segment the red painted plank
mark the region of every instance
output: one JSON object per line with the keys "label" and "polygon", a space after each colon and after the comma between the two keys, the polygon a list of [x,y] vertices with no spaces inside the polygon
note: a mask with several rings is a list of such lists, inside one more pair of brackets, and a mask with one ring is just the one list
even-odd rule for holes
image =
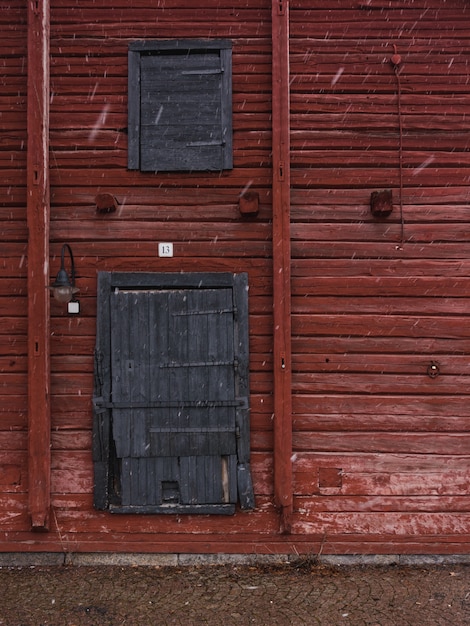
{"label": "red painted plank", "polygon": [[357,535],[363,535],[369,538],[374,535],[381,536],[392,535],[406,537],[414,536],[436,538],[436,535],[450,535],[461,536],[470,532],[470,513],[461,513],[457,515],[451,512],[364,512],[332,512],[309,515],[308,504],[303,501],[303,508],[300,514],[294,515],[293,532],[301,534],[314,534],[337,535],[343,533],[353,532]]}
{"label": "red painted plank", "polygon": [[470,440],[468,432],[458,433],[439,433],[431,432],[425,433],[403,432],[399,433],[367,432],[361,433],[338,431],[336,432],[293,432],[293,446],[295,450],[302,451],[334,452],[379,453],[399,453],[437,455],[462,455],[470,457]]}
{"label": "red painted plank", "polygon": [[33,528],[46,529],[49,525],[50,491],[50,401],[49,378],[50,367],[49,336],[49,292],[45,289],[49,279],[49,151],[48,147],[49,109],[49,0],[38,0],[28,4],[28,105],[27,218],[29,235],[28,250],[28,449],[29,475],[29,511]]}
{"label": "red painted plank", "polygon": [[[469,302],[468,161],[467,105],[468,101],[467,51],[461,44],[469,25],[462,1],[421,0],[417,2],[373,0],[360,10],[353,0],[316,1],[290,0],[290,82],[292,187],[290,197],[292,245],[294,416],[295,440],[300,446],[294,457],[295,500],[294,529],[299,533],[287,539],[278,534],[278,515],[273,505],[273,374],[279,353],[272,347],[271,119],[269,3],[248,1],[208,0],[196,8],[181,0],[164,0],[165,22],[155,24],[154,37],[234,36],[234,171],[227,174],[142,175],[126,172],[126,58],[128,41],[143,37],[144,19],[154,9],[151,0],[117,0],[110,9],[106,0],[61,0],[53,10],[51,142],[54,157],[51,232],[56,253],[63,241],[72,241],[78,265],[82,316],[70,320],[54,302],[51,321],[53,440],[53,488],[53,505],[71,550],[207,551],[444,552],[468,551],[470,542],[466,526],[456,527],[469,509],[466,491],[469,455],[463,453],[468,421],[467,362],[470,344],[466,323]],[[205,271],[248,271],[250,286],[250,346],[253,470],[258,510],[232,520],[115,518],[92,511],[90,439],[91,422],[90,393],[96,310],[96,271]],[[24,61],[25,10],[11,9],[2,17],[7,35],[3,45],[8,92],[1,97],[8,133],[0,139],[4,155],[1,159],[4,205],[0,210],[2,238],[7,241],[0,270],[0,364],[7,386],[2,395],[0,458],[8,476],[26,460],[25,422],[26,280],[24,207],[27,197],[23,172],[26,65]],[[369,200],[373,189],[397,185],[397,130],[395,85],[386,47],[401,26],[400,51],[404,57],[403,86],[406,246],[398,251],[399,223],[396,214],[379,223],[370,215]],[[0,503],[15,516],[4,520],[12,533],[0,540],[0,549],[65,550],[53,523],[50,538],[29,533],[26,495],[12,491]],[[261,212],[255,220],[240,222],[237,197],[247,184],[260,193]],[[93,201],[98,192],[110,192],[119,199],[120,214],[98,219]],[[163,237],[175,240],[175,259],[159,260],[154,246]],[[428,359],[440,360],[442,375],[433,381],[424,373]],[[334,475],[341,468],[341,486],[319,486],[326,469]],[[202,17],[217,9],[221,22],[204,23]],[[94,129],[104,107],[109,107],[105,125]]]}
{"label": "red painted plank", "polygon": [[290,121],[289,90],[289,0],[272,0],[272,41],[273,45],[272,78],[273,178],[273,289],[274,353],[274,480],[275,500],[282,513],[282,531],[289,534],[291,526],[292,504],[292,466],[291,359],[291,344],[290,237]]}

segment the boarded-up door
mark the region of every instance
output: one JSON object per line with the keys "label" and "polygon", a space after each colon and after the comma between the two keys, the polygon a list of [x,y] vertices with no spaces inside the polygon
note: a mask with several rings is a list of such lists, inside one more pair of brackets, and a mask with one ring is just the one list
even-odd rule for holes
{"label": "boarded-up door", "polygon": [[110,399],[106,402],[101,392],[97,407],[110,410],[110,448],[115,458],[114,489],[118,497],[116,510],[120,512],[185,512],[230,513],[234,511],[240,488],[242,506],[249,508],[253,505],[251,483],[249,479],[249,431],[247,427],[248,390],[246,372],[246,314],[241,313],[246,306],[237,302],[243,292],[233,284],[240,281],[240,277],[217,284],[215,275],[205,275],[205,281],[174,280],[180,275],[172,276],[168,284],[168,275],[153,275],[153,287],[147,280],[141,285],[141,275],[128,275],[129,284],[109,289],[107,296],[109,311],[109,355]]}

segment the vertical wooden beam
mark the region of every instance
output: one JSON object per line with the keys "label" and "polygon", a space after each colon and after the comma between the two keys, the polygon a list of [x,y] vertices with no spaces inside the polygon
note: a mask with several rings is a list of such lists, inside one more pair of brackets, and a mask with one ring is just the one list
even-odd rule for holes
{"label": "vertical wooden beam", "polygon": [[49,0],[28,0],[28,79],[27,130],[28,134],[27,155],[27,219],[29,236],[28,243],[28,449],[29,509],[32,527],[38,529],[47,529],[49,522],[50,496],[50,400],[49,396],[50,362],[49,339],[50,335],[49,292],[46,287],[49,281],[49,226],[50,210],[49,187],[49,45],[50,17]]}
{"label": "vertical wooden beam", "polygon": [[275,502],[281,512],[281,532],[290,533],[293,502],[292,458],[291,333],[291,296],[290,205],[290,117],[289,60],[289,0],[273,0],[272,5],[272,124],[273,146],[273,305],[274,327],[274,490]]}

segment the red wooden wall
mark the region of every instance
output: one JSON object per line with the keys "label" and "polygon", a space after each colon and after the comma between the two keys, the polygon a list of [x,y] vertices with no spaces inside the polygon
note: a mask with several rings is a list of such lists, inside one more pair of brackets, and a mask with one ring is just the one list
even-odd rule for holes
{"label": "red wooden wall", "polygon": [[26,178],[26,110],[27,106],[26,47],[27,43],[26,2],[1,3],[0,17],[2,72],[2,85],[0,95],[0,168],[0,210],[1,250],[0,273],[0,456],[0,525],[2,529],[27,528],[25,515],[27,496],[24,481],[26,470],[27,380],[27,309],[26,286],[27,273]]}
{"label": "red wooden wall", "polygon": [[[470,282],[468,208],[470,172],[468,102],[468,40],[470,8],[466,2],[396,1],[310,3],[298,0],[291,2],[292,258],[294,376],[293,380],[296,516],[296,533],[324,533],[326,543],[333,533],[340,553],[367,541],[370,551],[405,549],[464,550],[470,529],[469,348]],[[394,194],[394,211],[387,219],[375,219],[369,210],[370,193],[391,187]],[[399,72],[401,92],[402,150],[400,155],[398,84],[390,59],[394,43],[403,60]],[[403,242],[400,219],[400,161],[402,160]],[[435,361],[441,374],[431,379],[426,370]]]}
{"label": "red wooden wall", "polygon": [[[5,81],[1,93],[1,221],[0,322],[0,550],[232,552],[468,552],[470,531],[470,409],[468,398],[470,335],[467,322],[470,298],[468,203],[469,191],[469,56],[470,9],[464,0],[365,0],[292,0],[284,3],[290,27],[292,322],[293,477],[294,511],[291,535],[282,535],[273,496],[272,227],[271,0],[187,2],[183,0],[51,0],[50,174],[51,182],[51,280],[58,270],[61,245],[67,241],[74,251],[81,305],[80,317],[66,317],[63,306],[51,301],[52,511],[49,533],[31,533],[28,512],[27,455],[26,148],[27,0],[13,0],[0,4]],[[96,272],[101,271],[248,271],[250,286],[250,359],[252,463],[257,505],[255,511],[232,516],[111,516],[92,509],[91,406],[96,308]],[[233,43],[234,170],[218,174],[144,174],[127,170],[127,48],[133,39],[229,37]],[[389,218],[375,219],[368,208],[371,192],[392,188],[395,208]],[[260,212],[256,218],[241,218],[237,199],[247,188],[260,193]],[[116,214],[97,214],[95,196],[111,192],[120,203]],[[174,242],[174,258],[158,258],[158,241]],[[390,62],[394,43],[402,59],[397,77]],[[431,363],[438,367],[438,377],[427,375]]]}

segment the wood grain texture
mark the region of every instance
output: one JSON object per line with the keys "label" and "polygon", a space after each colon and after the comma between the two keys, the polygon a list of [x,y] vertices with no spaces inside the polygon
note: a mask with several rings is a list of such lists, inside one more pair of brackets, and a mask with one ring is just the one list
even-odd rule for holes
{"label": "wood grain texture", "polygon": [[29,511],[33,528],[44,529],[49,528],[50,488],[50,351],[49,347],[50,321],[49,293],[46,288],[49,265],[49,232],[50,210],[49,157],[49,103],[50,81],[49,65],[50,11],[49,0],[41,0],[28,6],[28,76],[27,91],[28,95],[27,118],[27,217],[28,239],[28,433]]}
{"label": "wood grain texture", "polygon": [[[292,491],[275,496],[274,473],[274,380],[279,348],[273,357],[275,326],[273,312],[273,180],[273,128],[287,121],[273,118],[271,11],[279,5],[269,0],[205,0],[196,4],[182,0],[115,0],[111,8],[106,0],[51,0],[50,186],[50,280],[59,268],[61,244],[70,242],[75,256],[82,315],[68,318],[59,304],[51,300],[50,334],[51,478],[52,525],[49,534],[30,533],[28,513],[28,287],[27,162],[27,2],[0,0],[4,78],[0,96],[4,132],[0,138],[0,236],[3,244],[0,265],[0,488],[1,550],[116,551],[359,553],[464,553],[470,551],[469,491],[470,433],[468,312],[470,307],[469,148],[468,36],[470,12],[465,0],[396,0],[289,0],[290,132],[289,140],[290,190],[288,194],[291,308],[292,391]],[[92,431],[93,348],[96,342],[96,272],[247,272],[249,281],[251,450],[256,510],[223,519],[207,516],[116,516],[93,510]],[[143,173],[127,171],[127,51],[132,40],[227,37],[233,49],[233,170],[220,173]],[[394,210],[388,219],[376,220],[369,211],[371,193],[391,188]],[[240,217],[237,201],[246,189],[260,194],[257,218]],[[279,501],[292,502],[291,536],[279,535]],[[97,214],[95,197],[102,192],[116,197],[118,208],[114,214]],[[397,79],[390,62],[394,43],[401,56],[401,99],[398,103]],[[158,258],[158,241],[174,242],[174,258]],[[440,375],[431,379],[427,367],[437,362]],[[399,106],[402,120],[401,189]],[[400,204],[404,223],[402,242]]]}

